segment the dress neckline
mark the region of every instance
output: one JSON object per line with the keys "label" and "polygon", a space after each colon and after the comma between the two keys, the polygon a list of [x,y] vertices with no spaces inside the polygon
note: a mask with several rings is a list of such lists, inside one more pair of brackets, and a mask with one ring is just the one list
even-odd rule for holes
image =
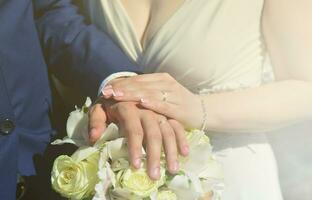
{"label": "dress neckline", "polygon": [[149,40],[142,43],[141,42],[134,27],[133,21],[131,19],[127,11],[124,6],[121,2],[120,0],[115,0],[117,3],[121,11],[123,18],[128,25],[128,26],[130,30],[129,31],[133,34],[131,34],[133,38],[132,39],[133,42],[136,47],[140,52],[137,53],[142,54],[149,48],[150,45],[157,36],[166,29],[166,27],[170,25],[178,16],[186,6],[186,4],[191,0],[184,0],[181,4],[168,18],[151,36]]}

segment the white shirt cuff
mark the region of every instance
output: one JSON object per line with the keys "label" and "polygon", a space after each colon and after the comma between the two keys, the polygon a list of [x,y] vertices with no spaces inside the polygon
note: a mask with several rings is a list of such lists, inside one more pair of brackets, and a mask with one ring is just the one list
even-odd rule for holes
{"label": "white shirt cuff", "polygon": [[136,76],[137,74],[138,73],[130,72],[116,72],[118,73],[114,73],[110,75],[105,79],[104,80],[101,84],[98,91],[98,96],[100,96],[102,91],[104,87],[108,85],[109,82],[117,78],[123,77],[127,77]]}

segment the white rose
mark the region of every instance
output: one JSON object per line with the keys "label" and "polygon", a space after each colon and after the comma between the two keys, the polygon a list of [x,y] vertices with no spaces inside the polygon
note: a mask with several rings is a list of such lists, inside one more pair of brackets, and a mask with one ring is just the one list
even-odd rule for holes
{"label": "white rose", "polygon": [[96,184],[99,180],[97,175],[98,167],[99,153],[97,152],[88,158],[79,162],[74,161],[71,157],[64,155],[58,157],[54,162],[51,177],[51,181],[53,189],[60,193],[63,196],[74,200],[78,200],[89,197],[94,194],[94,189]]}
{"label": "white rose", "polygon": [[130,168],[127,169],[123,171],[121,171],[117,174],[117,178],[118,186],[132,193],[136,196],[140,198],[145,198],[150,196],[153,192],[157,191],[160,186],[164,185],[165,181],[165,169],[163,168],[162,167],[160,171],[161,175],[160,179],[155,181],[150,179],[147,173],[147,171],[145,167],[144,166],[137,170]]}

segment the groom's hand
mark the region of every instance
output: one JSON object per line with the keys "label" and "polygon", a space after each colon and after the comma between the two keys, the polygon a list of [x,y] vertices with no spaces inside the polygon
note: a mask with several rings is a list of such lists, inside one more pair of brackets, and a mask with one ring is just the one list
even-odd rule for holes
{"label": "groom's hand", "polygon": [[105,130],[108,122],[104,107],[103,106],[101,103],[98,103],[91,107],[91,108],[89,112],[89,141],[92,145],[93,144],[101,137],[101,135]]}
{"label": "groom's hand", "polygon": [[105,129],[107,122],[113,122],[119,125],[120,130],[128,139],[128,145],[130,161],[135,168],[139,168],[141,164],[142,152],[143,143],[146,148],[148,173],[152,179],[158,179],[160,176],[160,160],[162,147],[164,147],[168,170],[172,173],[176,173],[179,167],[178,166],[177,157],[179,152],[183,155],[188,155],[188,147],[183,128],[176,120],[168,120],[163,116],[148,110],[139,108],[134,102],[107,102],[102,105],[98,104],[93,107],[90,112],[90,138],[93,142],[100,137],[100,133]]}

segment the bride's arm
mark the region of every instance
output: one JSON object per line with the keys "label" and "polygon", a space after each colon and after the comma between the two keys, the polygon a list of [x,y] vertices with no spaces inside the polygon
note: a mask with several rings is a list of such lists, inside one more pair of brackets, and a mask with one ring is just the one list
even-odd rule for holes
{"label": "bride's arm", "polygon": [[206,96],[205,101],[209,115],[207,123],[207,127],[212,129],[219,130],[252,131],[258,131],[277,128],[304,120],[308,120],[312,118],[312,24],[310,20],[312,17],[312,2],[309,0],[302,0],[298,1],[286,0],[281,1],[277,0],[266,0],[264,9],[262,23],[263,32],[265,40],[274,68],[277,79],[275,83],[257,88],[242,91]]}
{"label": "bride's arm", "polygon": [[[206,126],[208,130],[236,132],[255,132],[275,129],[295,123],[299,121],[308,120],[312,119],[312,25],[309,19],[312,19],[312,2],[309,0],[300,0],[295,2],[291,0],[266,0],[263,15],[263,31],[270,56],[273,62],[275,74],[278,80],[271,84],[245,90],[207,95],[202,98],[207,111],[207,117]],[[115,97],[116,100],[139,100],[141,97],[144,101],[140,104],[145,107],[179,120],[188,127],[201,128],[202,112],[201,105],[197,95],[192,94],[180,85],[171,77],[165,74],[152,74],[150,75],[143,75],[131,78],[121,83],[116,82],[113,86],[117,91],[121,91],[124,95]],[[165,102],[161,91],[167,91]]]}
{"label": "bride's arm", "polygon": [[207,130],[238,132],[254,132],[272,130],[286,126],[304,120],[312,119],[312,84],[304,81],[288,80],[290,81],[283,81],[252,89],[248,89],[243,91],[230,92],[211,95],[204,97],[205,104],[208,116],[206,123]]}

